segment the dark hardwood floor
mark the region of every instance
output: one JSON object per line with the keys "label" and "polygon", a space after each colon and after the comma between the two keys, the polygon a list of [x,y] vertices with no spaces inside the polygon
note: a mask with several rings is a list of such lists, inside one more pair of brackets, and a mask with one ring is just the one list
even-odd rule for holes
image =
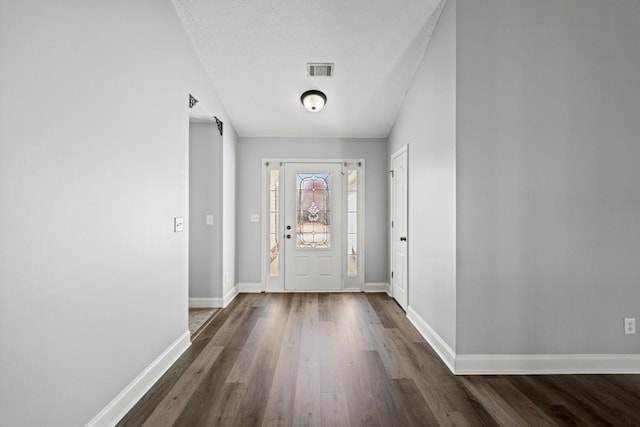
{"label": "dark hardwood floor", "polygon": [[482,376],[453,376],[408,320],[398,305],[384,294],[243,294],[213,319],[184,354],[118,425],[125,426],[201,426],[216,425],[239,426],[268,425],[301,426],[307,425],[342,426],[378,425],[383,426],[439,425],[452,426],[500,425],[505,426],[572,425],[576,426],[609,425],[613,426],[640,425],[640,376],[626,375]]}

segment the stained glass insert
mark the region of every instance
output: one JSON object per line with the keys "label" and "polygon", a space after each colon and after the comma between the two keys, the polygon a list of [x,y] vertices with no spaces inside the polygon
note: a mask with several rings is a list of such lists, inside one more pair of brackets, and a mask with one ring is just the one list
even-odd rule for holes
{"label": "stained glass insert", "polygon": [[331,173],[296,173],[297,195],[296,211],[297,215],[297,248],[331,248],[331,209],[330,205]]}
{"label": "stained glass insert", "polygon": [[269,202],[270,210],[269,232],[270,236],[269,257],[269,273],[272,277],[279,275],[279,202],[279,170],[270,170]]}

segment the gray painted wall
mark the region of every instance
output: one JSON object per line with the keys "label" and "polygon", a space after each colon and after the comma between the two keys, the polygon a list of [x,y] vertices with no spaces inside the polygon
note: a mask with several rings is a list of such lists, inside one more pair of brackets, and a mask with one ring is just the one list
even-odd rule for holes
{"label": "gray painted wall", "polygon": [[458,0],[458,354],[640,353],[640,335],[623,336],[623,317],[640,317],[640,79],[640,1],[569,0],[565,1]]}
{"label": "gray painted wall", "polygon": [[382,139],[319,139],[283,138],[240,138],[237,149],[237,180],[238,184],[237,207],[237,237],[238,283],[259,283],[261,279],[261,223],[250,223],[250,213],[261,213],[261,181],[262,159],[266,158],[299,159],[364,158],[366,163],[365,200],[366,217],[365,222],[366,248],[365,263],[365,282],[388,282],[387,215],[387,180],[386,141]]}
{"label": "gray painted wall", "polygon": [[[190,123],[189,128],[189,297],[222,298],[223,273],[222,273],[222,203],[223,194],[222,177],[222,137],[214,123]],[[213,215],[213,225],[206,225],[206,217],[209,214]]]}
{"label": "gray painted wall", "polygon": [[0,286],[0,410],[3,425],[85,425],[180,336],[187,332],[188,233],[173,233],[173,217],[188,215],[188,92],[200,99],[194,111],[206,116],[216,115],[226,122],[225,143],[233,147],[233,131],[170,2],[150,0],[80,2],[63,0],[56,2],[2,2],[0,8]]}
{"label": "gray painted wall", "polygon": [[447,343],[454,351],[456,346],[456,134],[456,14],[455,1],[450,0],[444,8],[420,66],[389,137],[389,155],[404,145],[409,144],[409,202],[408,247],[409,281],[408,285],[409,307],[416,311]]}

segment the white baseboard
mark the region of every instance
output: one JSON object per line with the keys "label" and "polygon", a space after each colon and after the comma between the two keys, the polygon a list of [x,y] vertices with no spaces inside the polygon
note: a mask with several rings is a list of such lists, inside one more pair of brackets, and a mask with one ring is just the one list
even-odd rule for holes
{"label": "white baseboard", "polygon": [[409,307],[407,311],[407,317],[452,372],[457,375],[525,375],[548,374],[640,374],[640,354],[540,354],[536,355],[518,354],[499,354],[457,355],[448,345],[427,323],[416,311]]}
{"label": "white baseboard", "polygon": [[231,301],[239,294],[238,285],[231,288],[222,298],[216,297],[211,298],[209,297],[195,297],[189,298],[189,308],[224,308],[228,306]]}
{"label": "white baseboard", "polygon": [[241,293],[260,293],[264,291],[264,286],[260,283],[239,283],[238,286],[238,292]]}
{"label": "white baseboard", "polygon": [[189,298],[189,308],[223,308],[223,298],[210,298],[198,297]]}
{"label": "white baseboard", "polygon": [[187,330],[175,341],[142,372],[86,425],[90,427],[115,426],[127,413],[144,395],[188,348],[191,344],[190,337],[190,332]]}
{"label": "white baseboard", "polygon": [[557,355],[460,355],[456,356],[455,373],[459,375],[494,375],[525,374],[529,375],[537,374],[640,374],[640,355],[636,354],[624,355],[588,354],[559,354]]}
{"label": "white baseboard", "polygon": [[452,373],[456,373],[455,368],[456,354],[440,335],[433,330],[428,324],[410,305],[407,310],[407,319],[411,322],[439,356],[446,365],[451,371]]}
{"label": "white baseboard", "polygon": [[364,288],[364,292],[369,293],[377,293],[388,292],[389,287],[388,283],[384,282],[372,282],[368,283],[365,283]]}
{"label": "white baseboard", "polygon": [[238,286],[239,285],[235,285],[223,296],[222,303],[222,308],[224,308],[228,306],[238,294],[239,293]]}

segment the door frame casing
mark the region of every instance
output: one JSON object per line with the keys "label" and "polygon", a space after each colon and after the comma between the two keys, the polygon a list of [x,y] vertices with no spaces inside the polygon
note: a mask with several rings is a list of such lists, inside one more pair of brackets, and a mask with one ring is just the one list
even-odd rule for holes
{"label": "door frame casing", "polygon": [[[270,220],[269,203],[269,175],[271,170],[278,170],[281,181],[284,176],[284,163],[343,163],[343,170],[352,169],[358,169],[358,193],[357,200],[358,206],[357,243],[358,251],[357,276],[347,276],[346,250],[343,256],[341,276],[343,285],[341,290],[332,290],[326,292],[357,292],[364,291],[365,253],[365,187],[365,159],[343,158],[304,159],[296,158],[263,158],[261,162],[262,173],[261,200],[261,214],[262,218],[261,225],[261,290],[265,292],[297,292],[293,290],[286,290],[284,282],[284,257],[282,251],[279,258],[279,277],[270,277],[270,266],[268,261],[269,253],[269,224]],[[347,247],[347,216],[348,206],[346,186],[346,175],[343,183],[344,187],[342,220],[344,226],[341,235],[343,249]],[[279,222],[278,227],[281,240],[284,235],[284,217],[282,213],[284,208],[284,196],[279,199]],[[280,192],[282,192],[284,187],[280,186]]]}

